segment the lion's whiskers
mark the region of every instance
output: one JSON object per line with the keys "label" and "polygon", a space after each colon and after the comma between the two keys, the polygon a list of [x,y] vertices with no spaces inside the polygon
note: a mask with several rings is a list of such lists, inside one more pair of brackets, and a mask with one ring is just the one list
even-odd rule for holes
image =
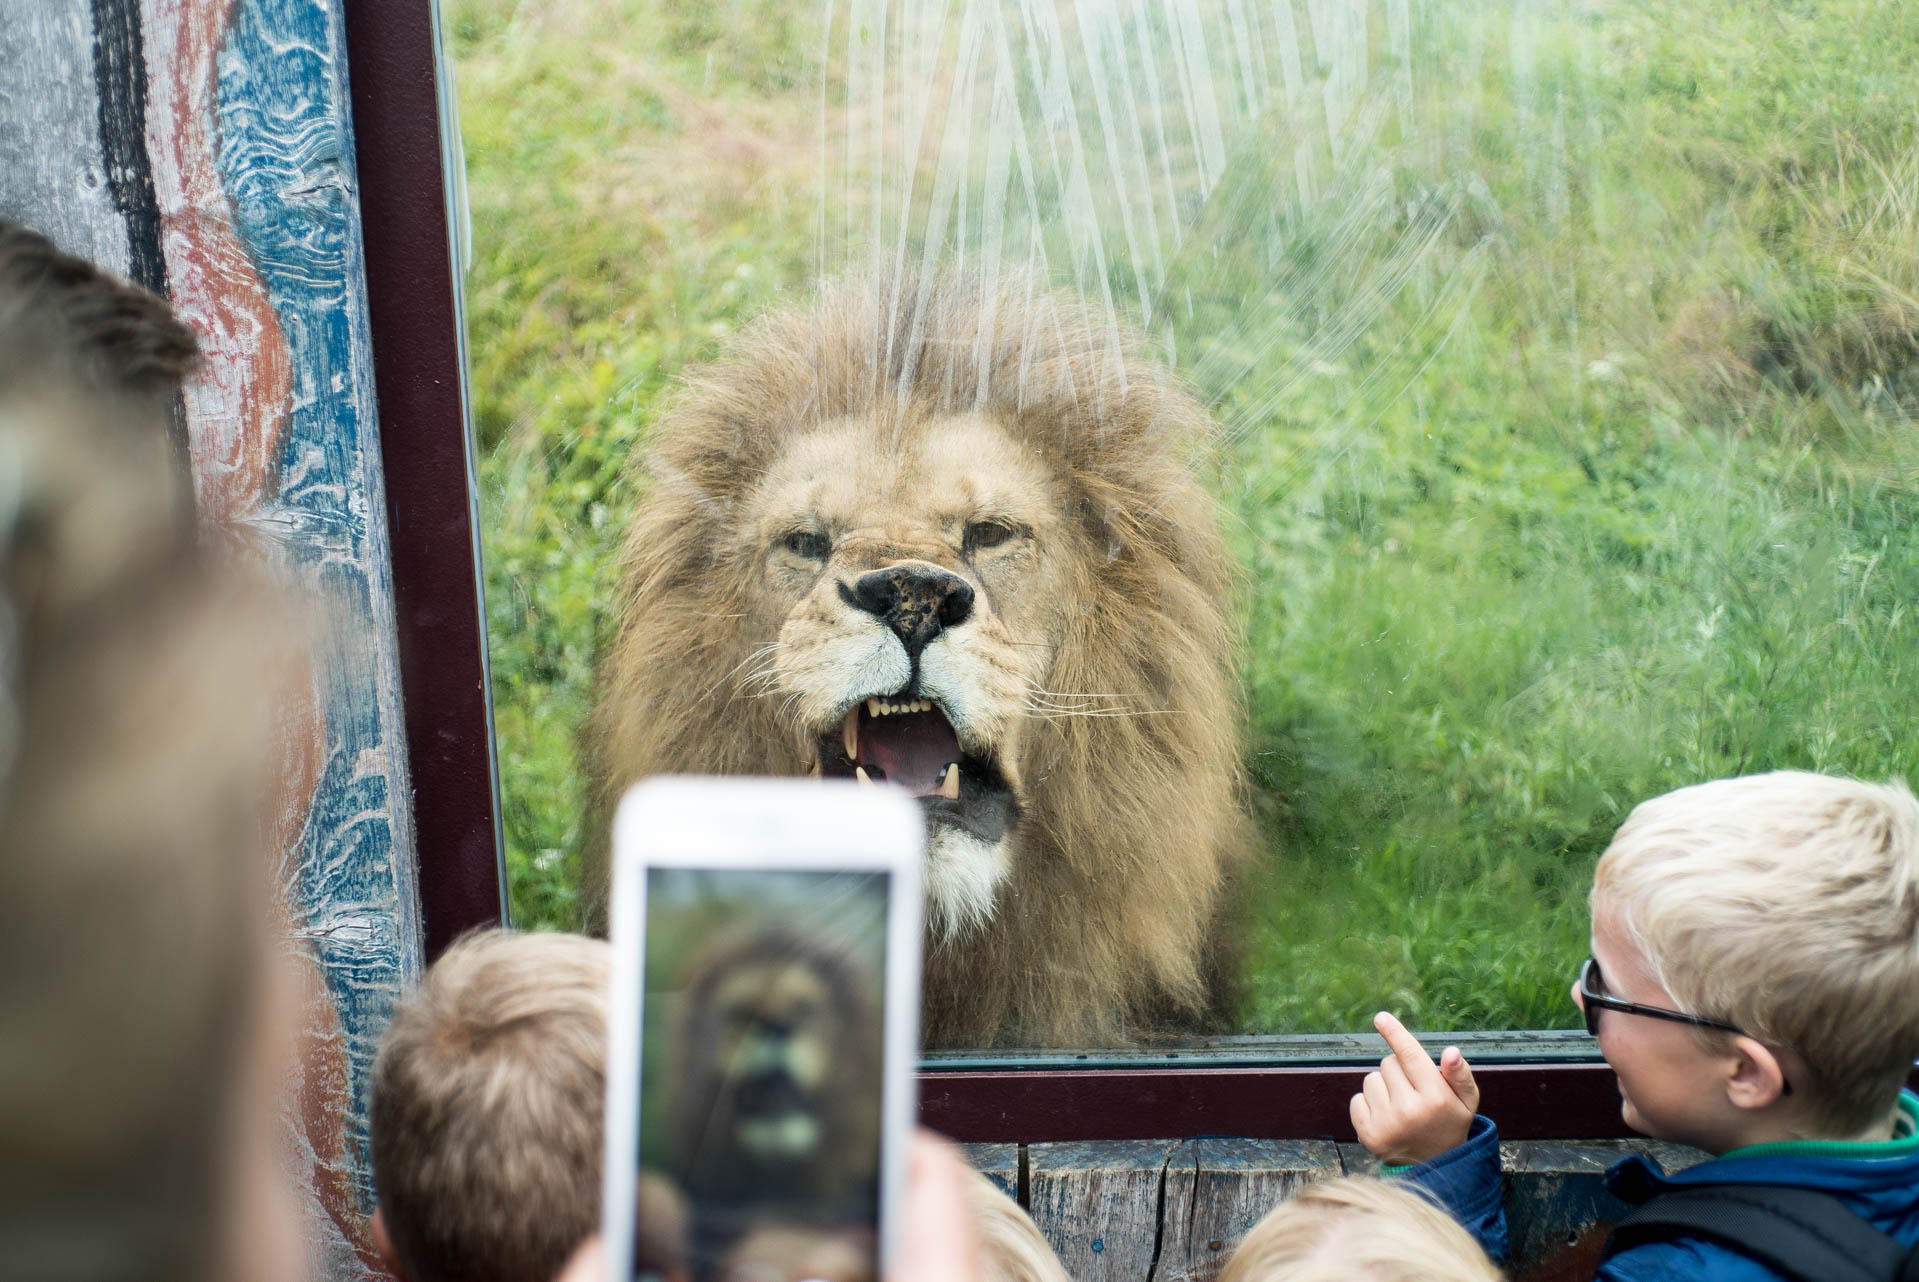
{"label": "lion's whiskers", "polygon": [[1071,717],[1106,717],[1156,715],[1165,710],[1143,710],[1098,701],[1130,701],[1134,696],[1102,692],[1065,692],[1048,690],[1030,679],[1022,679],[1026,689],[1022,702],[1027,711],[1042,719],[1059,720]]}
{"label": "lion's whiskers", "polygon": [[1161,715],[1182,715],[1185,709],[1053,708],[1043,707],[1029,702],[1024,706],[1036,719],[1054,721],[1072,718],[1102,718],[1141,717]]}
{"label": "lion's whiskers", "polygon": [[715,689],[749,664],[758,664],[740,681],[728,701],[729,705],[743,695],[771,694],[778,680],[778,668],[775,662],[775,653],[788,645],[778,640],[758,646],[716,682],[711,689]]}

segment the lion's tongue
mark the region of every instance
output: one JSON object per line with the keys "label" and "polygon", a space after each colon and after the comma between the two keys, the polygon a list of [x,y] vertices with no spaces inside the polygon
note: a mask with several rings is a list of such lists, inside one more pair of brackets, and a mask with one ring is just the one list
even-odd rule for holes
{"label": "lion's tongue", "polygon": [[956,736],[948,721],[938,711],[869,717],[862,713],[858,733],[859,763],[879,767],[885,779],[919,796],[935,792],[947,765],[961,758]]}

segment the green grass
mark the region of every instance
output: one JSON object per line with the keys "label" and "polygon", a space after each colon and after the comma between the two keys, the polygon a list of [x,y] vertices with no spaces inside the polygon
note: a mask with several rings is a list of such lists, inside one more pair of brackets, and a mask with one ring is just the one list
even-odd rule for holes
{"label": "green grass", "polygon": [[[1252,912],[1248,1028],[1260,1031],[1358,1029],[1381,1004],[1430,1029],[1569,1025],[1565,988],[1584,947],[1590,864],[1635,801],[1707,777],[1788,766],[1919,780],[1909,692],[1919,688],[1919,432],[1919,7],[1854,0],[1491,5],[1416,3],[1405,75],[1384,40],[1370,55],[1381,123],[1366,146],[1336,157],[1307,127],[1274,111],[1233,140],[1227,173],[1165,256],[1153,325],[1224,429],[1215,480],[1242,565],[1249,765],[1267,851]],[[483,489],[489,623],[513,902],[522,922],[572,923],[584,800],[575,750],[630,496],[619,477],[673,375],[754,312],[814,279],[821,93],[812,36],[778,4],[457,0],[450,15],[470,169],[477,261],[466,283]],[[1132,263],[1108,264],[1116,298],[1134,287]],[[1318,177],[1301,196],[1301,155]]]}

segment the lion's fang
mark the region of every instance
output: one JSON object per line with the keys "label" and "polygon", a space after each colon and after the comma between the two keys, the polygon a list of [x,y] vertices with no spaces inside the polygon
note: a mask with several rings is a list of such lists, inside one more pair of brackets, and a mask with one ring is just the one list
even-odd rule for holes
{"label": "lion's fang", "polygon": [[861,784],[866,784],[870,785],[874,783],[862,766],[856,766],[856,777]]}
{"label": "lion's fang", "polygon": [[946,767],[937,795],[950,799],[957,799],[959,795],[960,771],[957,763],[953,763]]}
{"label": "lion's fang", "polygon": [[857,734],[858,714],[858,706],[856,705],[846,713],[843,725],[843,747],[849,761],[856,761],[858,742]]}

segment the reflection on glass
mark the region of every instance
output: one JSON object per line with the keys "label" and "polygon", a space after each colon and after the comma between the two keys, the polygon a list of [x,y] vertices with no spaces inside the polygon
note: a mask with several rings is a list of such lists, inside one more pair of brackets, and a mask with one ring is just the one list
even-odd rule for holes
{"label": "reflection on glass", "polygon": [[673,378],[772,303],[810,299],[825,281],[881,263],[1004,279],[1029,271],[1148,336],[1209,409],[1218,437],[1206,474],[1238,564],[1247,768],[1263,862],[1233,896],[1243,921],[1238,1027],[1257,1032],[1359,1030],[1382,1004],[1432,1028],[1570,1027],[1562,977],[1584,952],[1590,863],[1635,800],[1708,777],[1780,767],[1919,777],[1898,694],[1919,684],[1917,478],[1919,474],[1919,7],[1835,1],[1226,0],[671,5],[663,0],[455,0],[450,9],[472,181],[477,262],[467,288],[483,468],[490,632],[516,911],[528,919],[570,922],[580,900],[585,782],[573,745],[594,695],[594,645],[619,613],[610,566],[642,481],[616,480],[656,423]]}
{"label": "reflection on glass", "polygon": [[640,1183],[635,1275],[721,1282],[776,1282],[806,1278],[858,1282],[875,1277],[886,876],[878,874],[653,869],[648,874],[642,1047]]}

